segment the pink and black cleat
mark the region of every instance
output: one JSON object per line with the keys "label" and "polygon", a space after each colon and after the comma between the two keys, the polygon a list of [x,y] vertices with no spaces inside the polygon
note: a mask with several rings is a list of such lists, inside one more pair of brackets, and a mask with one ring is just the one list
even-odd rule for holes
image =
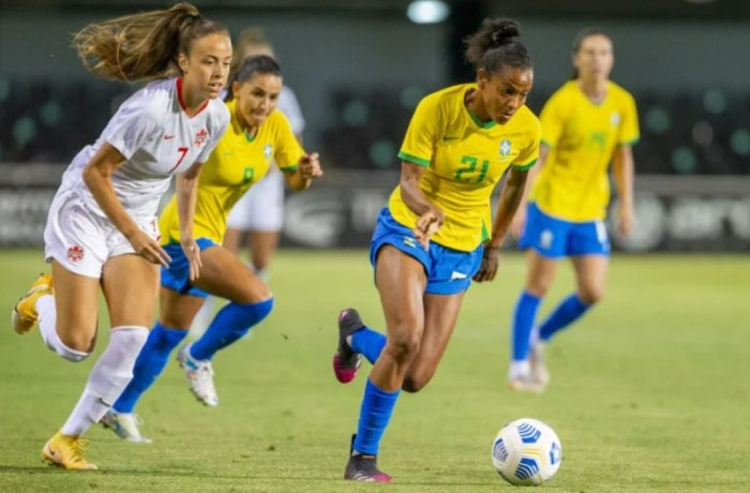
{"label": "pink and black cleat", "polygon": [[342,383],[348,383],[355,379],[358,370],[362,363],[362,355],[353,351],[346,338],[364,326],[360,316],[356,309],[346,309],[341,311],[338,318],[339,332],[339,340],[337,350],[333,358],[333,370],[337,380]]}
{"label": "pink and black cleat", "polygon": [[[365,482],[392,482],[392,478],[389,474],[384,473],[377,468],[377,456],[373,455],[362,455],[358,454],[352,455],[351,454],[345,470],[344,479],[349,480]],[[356,434],[352,438],[352,445],[356,436]]]}

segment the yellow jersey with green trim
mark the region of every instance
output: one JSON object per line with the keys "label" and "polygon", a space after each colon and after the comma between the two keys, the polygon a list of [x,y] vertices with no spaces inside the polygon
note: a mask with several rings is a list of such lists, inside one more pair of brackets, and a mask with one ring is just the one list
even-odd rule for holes
{"label": "yellow jersey with green trim", "polygon": [[[203,167],[199,180],[194,221],[194,238],[209,238],[218,244],[222,243],[226,228],[227,218],[233,206],[247,190],[264,177],[274,161],[282,171],[289,172],[295,171],[304,151],[295,137],[287,119],[279,110],[272,111],[264,122],[260,126],[255,136],[248,136],[237,119],[236,101],[226,103],[231,115],[231,121],[225,133]],[[176,197],[173,196],[161,214],[159,225],[162,236],[162,244],[180,241],[180,233]]]}
{"label": "yellow jersey with green trim", "polygon": [[[489,238],[492,225],[490,198],[495,186],[508,168],[527,169],[534,165],[538,157],[541,129],[537,117],[525,106],[521,107],[507,124],[486,123],[479,120],[465,105],[466,94],[477,89],[476,84],[463,84],[450,87],[431,94],[422,99],[414,113],[398,156],[402,161],[426,167],[420,179],[420,188],[427,199],[445,213],[445,222],[431,240],[443,246],[460,251],[472,251]],[[395,220],[406,227],[414,228],[418,217],[402,200],[400,185],[390,195],[388,207]]]}
{"label": "yellow jersey with green trim", "polygon": [[604,219],[610,198],[610,189],[608,169],[616,147],[633,146],[640,137],[635,101],[627,91],[613,82],[608,82],[606,95],[603,101],[597,104],[588,99],[575,81],[569,81],[554,93],[545,105],[540,116],[542,128],[542,145],[548,146],[549,154],[533,186],[530,197],[544,213],[573,223]]}

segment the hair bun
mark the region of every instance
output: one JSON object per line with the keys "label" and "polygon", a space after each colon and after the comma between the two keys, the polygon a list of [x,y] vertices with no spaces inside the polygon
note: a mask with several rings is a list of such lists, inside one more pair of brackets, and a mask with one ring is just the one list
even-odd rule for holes
{"label": "hair bun", "polygon": [[492,21],[491,43],[493,47],[499,47],[511,43],[513,39],[520,36],[520,26],[518,22],[512,19],[503,18],[499,19],[496,19]]}

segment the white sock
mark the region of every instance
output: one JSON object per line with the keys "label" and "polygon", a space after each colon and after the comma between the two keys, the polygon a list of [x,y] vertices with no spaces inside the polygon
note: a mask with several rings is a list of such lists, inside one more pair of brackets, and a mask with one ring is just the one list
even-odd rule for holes
{"label": "white sock", "polygon": [[265,283],[268,283],[270,276],[269,268],[267,267],[263,269],[258,269],[252,261],[248,261],[246,265],[247,265],[250,270],[260,279]]}
{"label": "white sock", "polygon": [[148,328],[136,326],[120,326],[112,329],[109,343],[97,361],[92,369],[83,393],[71,414],[61,429],[62,433],[67,435],[80,436],[94,424],[98,423],[124,390],[132,378],[134,365],[138,354],[148,338]]}
{"label": "white sock", "polygon": [[209,295],[201,308],[197,313],[190,328],[189,335],[192,339],[199,339],[213,320],[216,302],[217,301],[216,297]]}
{"label": "white sock", "polygon": [[38,298],[35,305],[38,315],[38,319],[39,331],[43,340],[48,348],[58,354],[65,359],[74,362],[80,362],[88,357],[90,353],[69,348],[61,340],[56,331],[56,309],[54,295],[45,295]]}
{"label": "white sock", "polygon": [[539,336],[539,328],[538,326],[534,326],[531,331],[530,336],[529,348],[532,348],[540,341]]}
{"label": "white sock", "polygon": [[510,370],[509,375],[510,379],[528,378],[530,376],[531,372],[530,364],[528,360],[513,360],[510,365]]}
{"label": "white sock", "polygon": [[55,351],[55,341],[59,339],[56,330],[56,309],[54,296],[50,295],[43,295],[37,299],[35,305],[38,315],[38,323],[41,336],[48,348]]}

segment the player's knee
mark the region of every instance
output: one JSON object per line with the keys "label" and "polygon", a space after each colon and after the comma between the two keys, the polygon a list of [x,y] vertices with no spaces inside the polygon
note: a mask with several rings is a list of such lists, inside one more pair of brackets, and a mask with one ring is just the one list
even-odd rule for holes
{"label": "player's knee", "polygon": [[588,305],[592,305],[602,300],[604,296],[605,292],[605,288],[602,286],[597,286],[595,287],[589,287],[583,290],[579,293],[579,297],[582,302]]}
{"label": "player's knee", "polygon": [[541,278],[536,278],[527,284],[526,291],[535,296],[539,298],[544,297],[547,293],[551,285],[552,281],[551,279]]}
{"label": "player's knee", "polygon": [[408,375],[406,376],[402,385],[402,388],[405,392],[414,393],[418,392],[426,386],[429,382],[431,378],[431,375],[421,375],[417,374],[415,375]]}
{"label": "player's knee", "polygon": [[273,295],[270,289],[264,283],[260,282],[253,285],[249,286],[238,298],[231,300],[239,304],[253,304],[265,302],[273,299]]}
{"label": "player's knee", "polygon": [[388,351],[395,360],[402,363],[410,361],[416,356],[419,351],[421,338],[420,335],[405,331],[393,331],[395,334],[390,334],[387,343],[388,347]]}
{"label": "player's knee", "polygon": [[92,351],[79,350],[75,348],[71,348],[63,342],[61,340],[60,343],[55,345],[54,350],[59,356],[68,361],[76,363],[81,362],[88,358],[92,353]]}
{"label": "player's knee", "polygon": [[[64,358],[73,361],[81,361],[90,355],[94,349],[96,341],[96,333],[91,334],[81,333],[84,331],[79,331],[72,333],[66,333],[62,335],[59,335],[62,348],[56,351]],[[75,354],[84,355],[82,358],[74,357]]]}

